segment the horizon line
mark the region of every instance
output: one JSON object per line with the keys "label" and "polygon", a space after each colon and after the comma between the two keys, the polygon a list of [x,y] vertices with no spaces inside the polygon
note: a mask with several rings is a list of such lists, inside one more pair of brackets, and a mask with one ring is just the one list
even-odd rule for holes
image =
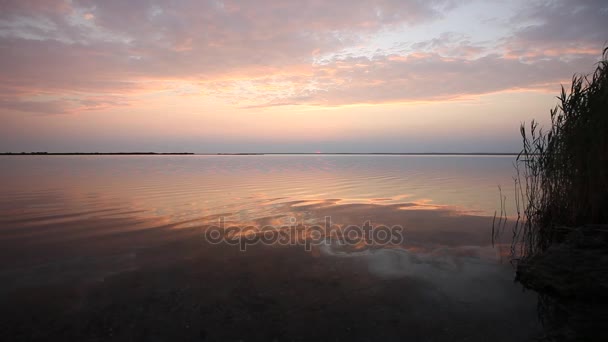
{"label": "horizon line", "polygon": [[60,155],[203,155],[207,156],[214,155],[234,156],[243,155],[489,155],[487,156],[496,155],[518,155],[520,152],[233,152],[200,153],[190,152],[1,152],[0,155]]}

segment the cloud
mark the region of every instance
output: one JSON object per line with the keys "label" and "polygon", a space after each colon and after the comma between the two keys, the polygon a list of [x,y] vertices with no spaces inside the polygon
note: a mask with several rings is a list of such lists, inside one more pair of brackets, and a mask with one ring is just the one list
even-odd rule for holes
{"label": "cloud", "polygon": [[0,108],[19,111],[24,112],[40,114],[63,114],[71,110],[70,102],[58,100],[48,101],[36,101],[20,100],[0,99]]}
{"label": "cloud", "polygon": [[[254,1],[202,1],[116,0],[28,1],[6,0],[1,3],[0,26],[0,47],[4,51],[0,58],[0,86],[25,97],[5,109],[35,110],[40,107],[37,101],[32,102],[24,96],[41,93],[57,97],[106,95],[135,93],[145,90],[149,84],[164,79],[184,79],[204,81],[235,74],[254,76],[258,73],[275,73],[301,65],[311,65],[313,51],[320,53],[334,52],[361,42],[363,35],[393,26],[417,24],[438,18],[458,4],[457,0],[409,1],[392,0],[282,1],[270,0]],[[60,111],[63,106],[49,104],[47,111]]]}
{"label": "cloud", "polygon": [[[453,29],[430,39],[413,41],[402,54],[379,49],[373,56],[363,57],[344,52],[368,45],[371,36],[410,28],[444,18],[465,1],[453,0],[340,0],[330,1],[312,0],[290,1],[268,0],[253,1],[219,0],[200,1],[120,0],[51,0],[47,1],[3,0],[0,5],[0,89],[11,97],[2,99],[0,109],[30,112],[54,113],[120,106],[132,102],[129,97],[166,90],[167,84],[176,81],[194,85],[186,93],[219,98],[242,107],[253,107],[298,104],[332,105],[442,99],[519,88],[535,88],[567,79],[572,73],[590,69],[608,31],[606,5],[600,1],[535,1],[525,5],[511,20],[514,29],[494,45],[478,41]],[[94,105],[91,99],[110,99],[118,96],[120,100],[103,100]],[[41,95],[48,103],[41,105]]]}
{"label": "cloud", "polygon": [[409,48],[411,52],[427,52],[441,54],[439,55],[450,57],[462,57],[471,59],[475,57],[482,56],[488,49],[481,44],[476,44],[471,41],[471,37],[453,32],[444,32],[437,37],[429,40],[419,42],[412,44]]}
{"label": "cloud", "polygon": [[0,17],[4,18],[14,16],[52,15],[63,13],[70,10],[69,2],[64,0],[47,0],[43,1],[35,0],[3,0],[0,4]]}
{"label": "cloud", "polygon": [[572,55],[590,54],[599,55],[598,50],[608,42],[608,2],[602,0],[560,1],[541,0],[527,2],[525,7],[516,15],[512,19],[510,24],[517,27],[512,36],[507,38],[505,46],[511,56],[520,56],[524,58],[564,57]]}
{"label": "cloud", "polygon": [[[555,92],[559,82],[569,79],[573,73],[583,70],[591,70],[595,61],[595,57],[582,57],[570,60],[551,59],[530,63],[493,54],[474,59],[445,57],[435,53],[419,53],[406,56],[395,55],[368,57],[351,57],[332,61],[315,68],[314,75],[309,80],[310,88],[294,82],[291,94],[287,96],[279,96],[290,91],[282,90],[276,98],[266,104],[270,106],[303,104],[316,105],[344,105],[360,103],[374,104],[379,103],[430,100],[442,100],[514,89],[548,89]],[[259,83],[269,83],[266,78]]]}
{"label": "cloud", "polygon": [[125,106],[129,106],[129,100],[123,97],[111,96],[93,96],[77,98],[41,99],[40,98],[32,100],[4,96],[0,98],[0,108],[22,112],[44,115],[76,114],[88,111]]}

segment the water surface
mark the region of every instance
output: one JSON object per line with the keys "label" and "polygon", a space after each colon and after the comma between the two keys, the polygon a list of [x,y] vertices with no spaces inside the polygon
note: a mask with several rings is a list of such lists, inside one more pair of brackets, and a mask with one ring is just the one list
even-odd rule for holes
{"label": "water surface", "polygon": [[[15,322],[4,329],[27,336],[34,315],[42,336],[90,339],[98,338],[147,339],[154,335],[166,338],[223,340],[256,339],[300,340],[317,339],[368,340],[381,337],[387,340],[523,340],[536,332],[534,296],[513,283],[513,270],[505,259],[507,246],[492,246],[490,238],[492,216],[500,204],[497,185],[503,185],[504,195],[511,196],[514,157],[476,156],[254,155],[244,156],[0,156],[0,288],[5,304],[25,309],[9,313]],[[376,225],[403,225],[405,241],[399,245],[317,246],[308,252],[299,246],[253,246],[243,253],[233,246],[207,244],[203,238],[205,229],[222,218],[231,225],[285,225],[295,221],[307,224],[323,223],[327,216],[336,226],[361,225],[367,220]],[[38,298],[35,305],[46,309],[35,315],[28,310],[33,292]],[[61,317],[49,322],[48,316]]]}

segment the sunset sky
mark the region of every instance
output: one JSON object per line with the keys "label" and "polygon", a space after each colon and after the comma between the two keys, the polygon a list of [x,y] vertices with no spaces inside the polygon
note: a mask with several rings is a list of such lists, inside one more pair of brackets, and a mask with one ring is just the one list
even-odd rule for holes
{"label": "sunset sky", "polygon": [[519,123],[536,117],[546,123],[562,84],[568,84],[573,73],[591,72],[608,40],[608,0],[587,1],[347,0],[241,0],[0,0],[0,152],[43,151],[55,152],[122,151],[259,152],[503,152],[519,151]]}

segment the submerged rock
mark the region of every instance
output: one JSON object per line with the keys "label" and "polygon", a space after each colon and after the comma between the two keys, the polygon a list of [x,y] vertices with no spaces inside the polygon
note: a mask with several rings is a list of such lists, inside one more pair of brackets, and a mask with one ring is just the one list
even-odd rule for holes
{"label": "submerged rock", "polygon": [[546,329],[546,339],[558,341],[581,340],[595,340],[604,336],[604,325],[608,317],[608,226],[586,226],[571,229],[562,242],[553,245],[543,252],[519,263],[517,267],[516,279],[526,287],[539,293],[539,315]]}

